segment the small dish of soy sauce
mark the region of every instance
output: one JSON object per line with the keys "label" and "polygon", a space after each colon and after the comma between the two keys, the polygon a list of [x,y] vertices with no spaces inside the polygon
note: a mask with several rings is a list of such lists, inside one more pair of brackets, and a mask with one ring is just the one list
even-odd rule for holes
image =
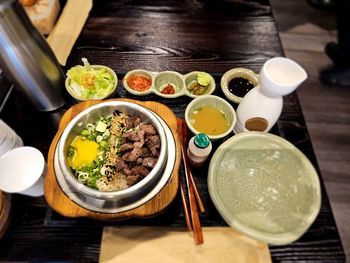
{"label": "small dish of soy sauce", "polygon": [[238,104],[245,95],[253,88],[258,85],[258,75],[252,71],[248,69],[244,68],[235,68],[228,71],[222,76],[221,81],[221,87],[223,92],[227,99],[234,102]]}

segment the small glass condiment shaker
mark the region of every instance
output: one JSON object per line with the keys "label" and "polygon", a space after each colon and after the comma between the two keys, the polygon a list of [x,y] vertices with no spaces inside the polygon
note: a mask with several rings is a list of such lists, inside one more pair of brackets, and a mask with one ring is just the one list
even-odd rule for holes
{"label": "small glass condiment shaker", "polygon": [[212,145],[210,140],[208,136],[206,134],[200,133],[191,138],[189,142],[187,153],[189,160],[190,165],[194,167],[199,167],[203,165],[206,161],[212,149]]}

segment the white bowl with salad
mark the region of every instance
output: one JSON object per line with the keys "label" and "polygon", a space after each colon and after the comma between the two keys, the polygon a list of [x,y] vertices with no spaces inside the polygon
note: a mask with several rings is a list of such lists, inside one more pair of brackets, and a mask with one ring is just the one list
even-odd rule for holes
{"label": "white bowl with salad", "polygon": [[78,65],[73,67],[67,71],[67,77],[65,83],[66,89],[69,94],[78,101],[82,101],[95,99],[100,100],[104,99],[112,95],[115,91],[117,87],[118,78],[115,72],[110,68],[106,66],[102,65],[90,65],[86,58],[82,58],[83,65]]}

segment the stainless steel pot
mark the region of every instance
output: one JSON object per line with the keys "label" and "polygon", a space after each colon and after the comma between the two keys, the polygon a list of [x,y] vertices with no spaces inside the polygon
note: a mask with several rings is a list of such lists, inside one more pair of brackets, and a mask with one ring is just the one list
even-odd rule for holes
{"label": "stainless steel pot", "polygon": [[[132,203],[141,198],[154,188],[162,176],[167,160],[167,141],[164,128],[157,116],[151,111],[142,106],[129,102],[112,101],[108,102],[104,102],[93,106],[83,111],[70,121],[62,134],[57,147],[57,161],[60,171],[69,185],[76,191],[88,197],[101,200],[112,200],[120,203],[116,206],[123,206]],[[156,165],[146,177],[136,184],[128,188],[119,191],[107,192],[102,192],[91,188],[80,183],[74,175],[67,162],[67,151],[73,140],[86,125],[88,123],[92,123],[98,120],[100,116],[110,116],[117,110],[132,116],[137,115],[141,117],[143,123],[152,123],[156,129],[160,138],[161,145],[160,150],[160,155]]]}

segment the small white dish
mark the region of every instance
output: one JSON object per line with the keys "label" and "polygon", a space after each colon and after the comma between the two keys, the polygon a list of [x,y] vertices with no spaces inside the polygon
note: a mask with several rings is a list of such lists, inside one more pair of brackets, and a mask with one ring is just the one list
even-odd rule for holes
{"label": "small white dish", "polygon": [[[153,86],[155,73],[142,69],[137,69],[130,71],[124,76],[123,81],[123,85],[126,90],[133,95],[142,96],[150,94],[152,92],[152,88]],[[138,79],[140,80],[135,80],[134,83],[135,85],[140,84],[138,85],[143,84],[143,90],[138,90],[132,87],[132,83],[130,83],[130,79],[136,77],[140,78]],[[145,89],[145,83],[139,83],[142,81],[144,82],[148,80],[149,82],[149,87]],[[129,83],[131,84],[129,86],[128,82]]]}
{"label": "small white dish", "polygon": [[12,150],[0,157],[0,189],[5,192],[12,193],[17,193],[30,196],[40,196],[44,194],[43,183],[43,179],[46,165],[44,157],[40,151],[35,148],[27,146],[23,146]]}
{"label": "small white dish", "polygon": [[[184,94],[185,86],[184,80],[182,75],[180,73],[173,71],[164,71],[159,73],[155,76],[153,89],[154,87],[154,93],[159,96],[166,98],[173,98],[178,97]],[[167,91],[169,87],[171,92]]]}
{"label": "small white dish", "polygon": [[[209,74],[207,73],[210,79],[210,82],[205,92],[200,95],[196,95],[191,92],[188,87],[191,83],[197,79],[197,75],[201,71],[194,71],[187,74],[183,75],[175,71],[171,71],[153,72],[142,69],[136,69],[128,72],[123,79],[123,85],[126,90],[131,94],[139,96],[144,96],[153,93],[161,97],[168,98],[176,98],[182,96],[187,96],[193,98],[199,97],[212,94],[215,90],[216,86],[214,78]],[[150,87],[142,91],[134,90],[128,83],[128,79],[136,75],[148,78],[151,82]]]}
{"label": "small white dish", "polygon": [[[196,98],[190,102],[186,108],[185,113],[185,120],[188,127],[193,134],[203,133],[203,131],[199,131],[194,128],[191,122],[190,116],[191,116],[193,112],[198,110],[202,107],[207,106],[212,107],[220,111],[225,117],[228,123],[228,129],[223,133],[218,135],[214,135],[206,134],[212,142],[213,141],[218,140],[223,138],[231,133],[235,125],[237,120],[235,111],[233,107],[225,100],[217,96],[211,95],[203,95],[197,98]],[[216,120],[211,120],[214,121]]]}

